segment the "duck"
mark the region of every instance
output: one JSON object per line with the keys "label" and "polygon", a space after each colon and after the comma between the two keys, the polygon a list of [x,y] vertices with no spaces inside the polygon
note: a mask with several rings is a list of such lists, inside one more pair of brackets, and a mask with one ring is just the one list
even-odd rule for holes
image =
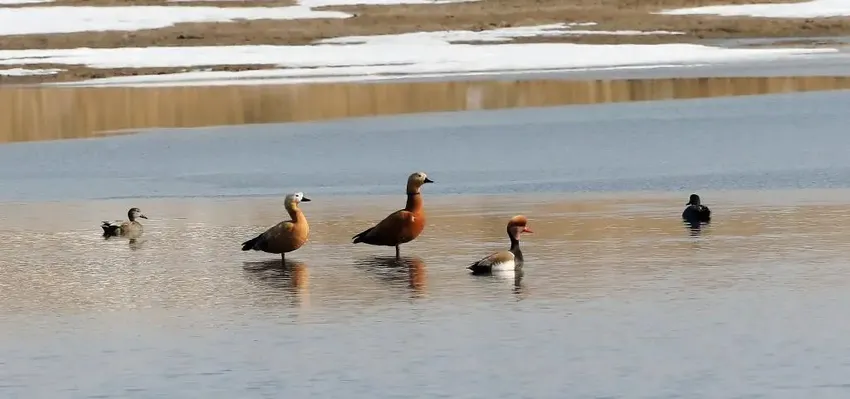
{"label": "duck", "polygon": [[521,269],[523,265],[523,255],[520,246],[520,235],[523,233],[534,233],[527,225],[529,220],[523,215],[516,215],[509,220],[507,224],[507,232],[510,242],[510,249],[493,253],[481,259],[470,265],[467,269],[471,270],[473,274],[488,273],[495,271],[513,271]]}
{"label": "duck", "polygon": [[140,210],[138,207],[132,207],[127,211],[128,221],[122,221],[118,220],[114,221],[102,221],[103,237],[107,238],[115,236],[124,236],[139,237],[143,232],[143,225],[136,220],[138,218],[149,219]]}
{"label": "duck", "polygon": [[426,217],[423,206],[421,188],[424,184],[435,183],[422,171],[409,174],[406,189],[407,201],[404,209],[398,210],[390,214],[375,225],[359,233],[352,237],[352,244],[362,243],[379,246],[395,246],[396,259],[400,259],[400,245],[413,241],[423,232],[426,222]]}
{"label": "duck", "polygon": [[286,195],[284,202],[284,206],[291,219],[278,223],[255,237],[242,243],[242,251],[247,251],[252,250],[275,254],[280,254],[282,261],[285,261],[285,254],[296,250],[303,246],[308,240],[309,236],[309,225],[304,214],[298,205],[303,202],[309,202],[312,200],[306,197],[303,192],[296,192]]}
{"label": "duck", "polygon": [[709,223],[711,219],[711,210],[706,206],[701,204],[700,196],[696,194],[691,194],[682,215],[682,219],[686,222],[692,225],[698,225],[701,223]]}

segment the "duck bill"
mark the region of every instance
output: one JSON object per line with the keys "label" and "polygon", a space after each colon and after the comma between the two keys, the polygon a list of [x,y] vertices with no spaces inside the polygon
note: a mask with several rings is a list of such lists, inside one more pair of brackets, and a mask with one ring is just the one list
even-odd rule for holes
{"label": "duck bill", "polygon": [[141,218],[148,219],[148,217],[142,214],[138,216]]}
{"label": "duck bill", "polygon": [[309,202],[313,201],[311,199],[306,197],[302,197],[301,202]]}
{"label": "duck bill", "polygon": [[434,183],[434,181],[426,177],[424,180],[424,183]]}
{"label": "duck bill", "polygon": [[522,232],[525,233],[533,233],[533,231],[527,227],[523,227]]}

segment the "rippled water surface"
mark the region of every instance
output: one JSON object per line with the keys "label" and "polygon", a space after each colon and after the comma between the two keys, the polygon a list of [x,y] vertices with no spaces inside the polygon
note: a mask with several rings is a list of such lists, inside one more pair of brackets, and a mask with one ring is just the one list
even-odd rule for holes
{"label": "rippled water surface", "polygon": [[[850,254],[850,169],[845,92],[808,95],[495,113],[487,118],[464,115],[424,116],[372,121],[158,133],[102,139],[0,146],[0,306],[0,396],[14,398],[318,397],[587,398],[836,398],[848,395],[850,324],[844,316],[850,302],[847,260]],[[403,205],[402,183],[408,172],[423,169],[438,183],[424,187],[428,226],[419,239],[402,247],[402,261],[392,260],[393,248],[350,245],[350,237]],[[239,244],[284,217],[280,194],[298,189],[314,199],[302,206],[311,224],[311,242],[288,256],[285,269],[275,255],[239,251]],[[490,252],[508,247],[504,223],[518,212],[528,216],[534,233],[524,237],[525,273],[521,276],[470,276],[463,268]],[[121,218],[132,205],[147,213],[144,237],[134,242],[100,238],[100,220]],[[714,222],[695,233],[680,225],[679,216],[690,191],[698,191],[713,211]]]}

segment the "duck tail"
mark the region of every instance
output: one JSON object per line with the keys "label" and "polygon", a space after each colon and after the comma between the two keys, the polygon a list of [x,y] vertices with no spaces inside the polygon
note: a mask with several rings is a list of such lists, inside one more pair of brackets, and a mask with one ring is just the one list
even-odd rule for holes
{"label": "duck tail", "polygon": [[375,228],[373,227],[363,231],[352,237],[352,243],[355,244],[359,243],[364,242],[365,236],[369,233]]}
{"label": "duck tail", "polygon": [[247,251],[251,250],[255,248],[255,244],[261,239],[262,235],[258,235],[258,236],[242,243],[242,251]]}
{"label": "duck tail", "polygon": [[117,235],[118,230],[121,226],[116,226],[106,221],[104,221],[101,226],[103,230],[103,236],[106,237]]}

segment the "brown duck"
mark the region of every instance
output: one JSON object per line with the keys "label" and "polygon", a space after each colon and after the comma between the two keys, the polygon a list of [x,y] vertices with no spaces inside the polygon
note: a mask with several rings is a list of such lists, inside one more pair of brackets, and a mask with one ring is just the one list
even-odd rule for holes
{"label": "brown duck", "polygon": [[126,221],[102,221],[103,237],[106,238],[117,236],[136,238],[140,236],[143,232],[143,226],[135,219],[140,218],[147,219],[147,216],[141,213],[140,208],[134,207],[127,212],[128,220]]}
{"label": "brown duck", "polygon": [[380,246],[395,246],[396,258],[400,258],[400,245],[411,241],[418,237],[424,229],[426,221],[422,196],[420,190],[425,183],[435,183],[423,172],[415,172],[409,176],[407,183],[407,200],[405,208],[392,213],[374,226],[352,237],[354,244],[361,243]]}
{"label": "brown duck", "polygon": [[521,233],[533,233],[527,226],[528,221],[526,217],[522,215],[517,215],[510,219],[507,225],[507,233],[510,240],[510,249],[494,253],[474,263],[468,267],[474,273],[487,273],[495,271],[512,271],[521,269],[523,264],[523,257],[519,242]]}
{"label": "brown duck", "polygon": [[253,250],[276,254],[281,254],[281,258],[285,260],[285,253],[296,250],[302,246],[308,241],[309,231],[309,226],[305,216],[298,206],[302,202],[308,202],[312,200],[304,196],[302,192],[296,192],[285,197],[285,207],[292,220],[283,221],[271,227],[254,238],[243,243],[242,248],[243,251]]}

